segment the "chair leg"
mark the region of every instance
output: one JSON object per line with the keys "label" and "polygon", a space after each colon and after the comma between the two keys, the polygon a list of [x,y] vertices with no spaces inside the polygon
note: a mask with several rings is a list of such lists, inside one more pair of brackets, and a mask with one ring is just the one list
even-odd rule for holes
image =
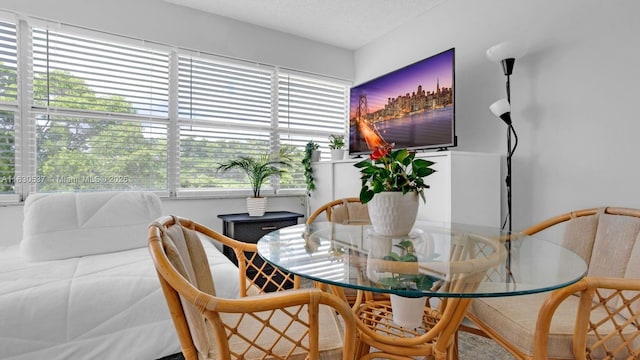
{"label": "chair leg", "polygon": [[458,336],[458,332],[457,331],[454,335],[454,339],[452,344],[448,352],[448,360],[459,360],[458,345],[459,340]]}
{"label": "chair leg", "polygon": [[370,352],[370,346],[363,342],[358,342],[358,343],[356,346],[356,359],[360,359]]}

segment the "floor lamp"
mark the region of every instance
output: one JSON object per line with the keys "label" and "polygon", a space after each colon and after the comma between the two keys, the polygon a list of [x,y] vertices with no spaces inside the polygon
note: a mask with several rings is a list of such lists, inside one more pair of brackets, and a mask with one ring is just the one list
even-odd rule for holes
{"label": "floor lamp", "polygon": [[[510,42],[505,42],[495,45],[487,50],[486,55],[490,60],[501,63],[504,74],[507,78],[506,83],[506,93],[507,97],[499,100],[490,105],[490,109],[494,115],[500,118],[507,126],[507,155],[506,159],[507,173],[505,181],[507,193],[507,214],[504,222],[502,226],[503,230],[507,225],[508,234],[512,233],[512,158],[518,143],[518,138],[512,123],[511,116],[510,75],[512,74],[516,58],[522,56],[524,52],[523,48],[517,44]],[[513,279],[510,264],[510,256],[507,261],[507,272],[508,280]],[[511,253],[511,242],[507,240],[506,244],[509,256]]]}

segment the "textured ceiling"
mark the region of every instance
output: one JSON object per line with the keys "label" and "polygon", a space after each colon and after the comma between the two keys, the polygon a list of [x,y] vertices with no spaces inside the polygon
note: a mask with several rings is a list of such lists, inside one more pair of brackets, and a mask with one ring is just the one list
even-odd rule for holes
{"label": "textured ceiling", "polygon": [[163,0],[171,3],[192,8],[268,28],[348,49],[356,49],[395,29],[407,21],[433,8],[446,0]]}

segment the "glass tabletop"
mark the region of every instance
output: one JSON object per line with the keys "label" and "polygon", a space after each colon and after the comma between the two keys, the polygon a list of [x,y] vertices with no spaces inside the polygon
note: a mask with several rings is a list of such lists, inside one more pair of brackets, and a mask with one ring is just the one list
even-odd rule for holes
{"label": "glass tabletop", "polygon": [[427,296],[452,297],[492,297],[528,294],[547,291],[566,286],[577,281],[583,277],[587,269],[585,261],[575,253],[555,243],[533,236],[514,234],[510,237],[505,231],[499,229],[465,224],[424,222],[419,220],[408,235],[390,237],[377,235],[369,225],[345,225],[327,222],[317,222],[310,225],[300,224],[279,229],[262,237],[257,244],[259,254],[268,262],[285,271],[313,280],[328,284],[377,292],[393,293],[409,297]]}

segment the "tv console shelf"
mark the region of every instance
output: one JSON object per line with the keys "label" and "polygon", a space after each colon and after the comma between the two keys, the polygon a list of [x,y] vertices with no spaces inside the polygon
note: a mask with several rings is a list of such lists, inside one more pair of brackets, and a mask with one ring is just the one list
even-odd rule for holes
{"label": "tv console shelf", "polygon": [[[434,162],[433,168],[438,171],[424,179],[431,187],[425,190],[426,203],[420,202],[418,219],[424,220],[456,222],[497,227],[501,225],[500,207],[501,203],[501,162],[499,154],[451,151],[438,151],[434,152],[418,152],[417,156]],[[337,161],[322,161],[313,164],[316,189],[310,194],[310,210],[315,209],[325,203],[335,199],[346,197],[358,197],[361,185],[359,170],[352,165],[367,158],[361,158]]]}

